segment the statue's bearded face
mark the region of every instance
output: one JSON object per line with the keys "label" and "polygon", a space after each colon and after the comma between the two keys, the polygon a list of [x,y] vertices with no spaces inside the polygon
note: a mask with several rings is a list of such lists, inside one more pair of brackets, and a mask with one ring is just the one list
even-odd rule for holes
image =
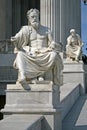
{"label": "statue's bearded face", "polygon": [[30,13],[29,20],[30,24],[35,28],[37,28],[39,24],[39,17],[37,13],[33,11],[33,12]]}
{"label": "statue's bearded face", "polygon": [[74,36],[77,34],[74,32],[72,32],[71,35]]}

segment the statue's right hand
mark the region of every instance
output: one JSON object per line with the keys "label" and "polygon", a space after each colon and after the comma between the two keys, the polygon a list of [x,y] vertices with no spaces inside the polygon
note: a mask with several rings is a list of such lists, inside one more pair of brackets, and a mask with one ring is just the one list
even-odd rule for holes
{"label": "statue's right hand", "polygon": [[15,37],[11,37],[11,42],[14,42],[12,43],[16,42],[16,38]]}

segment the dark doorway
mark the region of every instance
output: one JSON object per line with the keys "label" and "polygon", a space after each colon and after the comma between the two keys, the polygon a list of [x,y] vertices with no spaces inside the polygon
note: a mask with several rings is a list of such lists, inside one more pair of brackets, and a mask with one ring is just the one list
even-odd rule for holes
{"label": "dark doorway", "polygon": [[[0,109],[1,111],[2,107],[3,109],[6,101],[6,96],[4,95],[0,95]],[[0,120],[3,119],[3,114],[0,112]]]}
{"label": "dark doorway", "polygon": [[40,12],[40,0],[35,1],[37,0],[30,0],[32,1],[28,0],[12,0],[12,35],[16,35],[14,34],[17,33],[21,27],[21,26],[26,25],[27,25],[27,19],[26,14],[29,9],[34,8],[38,9]]}

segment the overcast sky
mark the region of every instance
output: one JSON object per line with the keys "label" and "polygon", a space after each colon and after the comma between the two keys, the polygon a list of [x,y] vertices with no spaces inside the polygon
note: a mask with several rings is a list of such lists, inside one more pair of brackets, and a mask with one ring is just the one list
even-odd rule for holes
{"label": "overcast sky", "polygon": [[[87,44],[87,9],[87,5],[83,5],[85,4],[82,2],[81,3],[81,33],[82,41]],[[84,52],[87,56],[87,50],[85,48],[87,48],[87,45],[84,47]]]}

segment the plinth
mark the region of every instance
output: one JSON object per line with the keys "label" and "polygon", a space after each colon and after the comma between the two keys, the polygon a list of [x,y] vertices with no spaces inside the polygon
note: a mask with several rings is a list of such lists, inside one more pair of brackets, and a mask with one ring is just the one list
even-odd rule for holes
{"label": "plinth", "polygon": [[85,84],[84,79],[85,75],[83,62],[81,60],[79,63],[70,61],[64,61],[64,67],[63,74],[64,82],[63,80],[64,84],[67,83],[76,83],[80,84],[80,91],[81,95],[84,95],[85,93]]}
{"label": "plinth", "polygon": [[4,108],[3,110],[2,108],[3,115],[4,113],[4,118],[8,116],[8,115],[15,114],[29,114],[42,115],[44,116],[46,120],[49,124],[52,129],[53,130],[58,130],[58,127],[61,130],[61,115],[60,98],[60,93],[59,86],[53,84],[53,82],[47,81],[41,81],[43,82],[38,82],[35,84],[29,84],[29,89],[27,86],[25,89],[19,84],[9,84],[7,85],[6,96],[6,104]]}

